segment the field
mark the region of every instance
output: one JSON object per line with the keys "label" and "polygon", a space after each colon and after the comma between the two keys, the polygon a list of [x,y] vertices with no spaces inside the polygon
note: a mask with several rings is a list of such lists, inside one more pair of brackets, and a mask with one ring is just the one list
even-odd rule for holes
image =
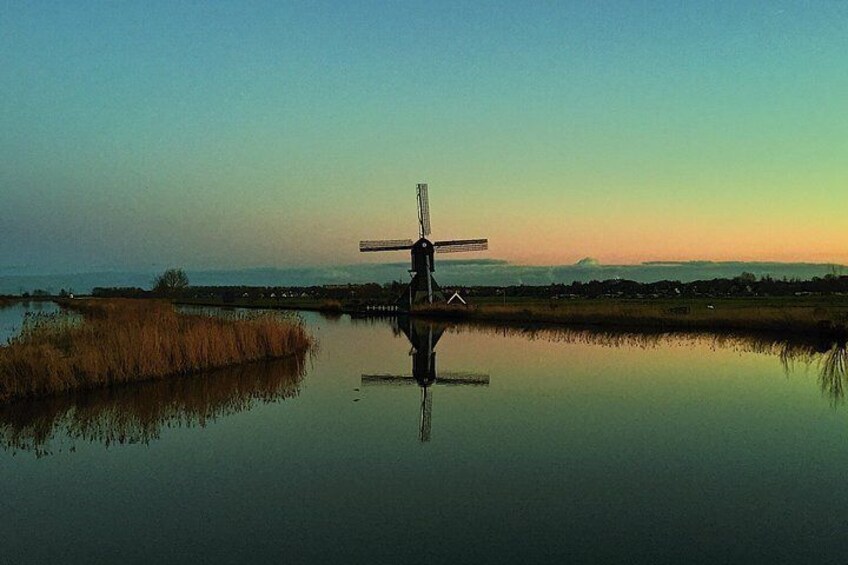
{"label": "field", "polygon": [[63,305],[77,313],[35,316],[27,320],[21,334],[0,350],[0,403],[19,398],[46,396],[69,390],[96,388],[127,382],[171,377],[259,360],[303,355],[313,346],[313,339],[298,320],[271,313],[223,317],[211,315],[178,313],[168,302],[149,300],[94,300],[65,301]]}
{"label": "field", "polygon": [[[469,307],[440,305],[416,307],[415,315],[502,322],[559,324],[563,325],[660,329],[722,330],[749,330],[811,335],[820,334],[841,336],[848,333],[848,296],[826,296],[669,299],[613,299],[609,298],[557,300],[498,296],[474,298]],[[239,300],[227,305],[250,308],[296,309],[356,313],[363,312],[360,305],[332,300],[297,298],[293,299],[259,299]],[[221,305],[220,301],[205,299],[180,301],[187,303]]]}
{"label": "field", "polygon": [[176,304],[230,308],[286,310],[323,311],[341,313],[355,311],[356,305],[346,304],[338,300],[303,297],[289,298],[240,298],[226,302],[219,297],[207,297],[203,298],[180,298]]}
{"label": "field", "polygon": [[489,298],[479,300],[469,307],[456,307],[444,305],[422,306],[414,311],[420,315],[511,322],[550,323],[563,325],[696,330],[744,330],[804,334],[844,335],[848,330],[848,297],[836,296],[817,297],[743,298],[703,299],[642,299],[546,300]]}

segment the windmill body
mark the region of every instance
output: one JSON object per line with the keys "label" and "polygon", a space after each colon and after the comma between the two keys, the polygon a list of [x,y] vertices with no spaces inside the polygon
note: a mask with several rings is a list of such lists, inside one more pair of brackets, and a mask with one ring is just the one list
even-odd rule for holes
{"label": "windmill body", "polygon": [[435,269],[435,253],[482,251],[488,248],[488,239],[476,239],[431,241],[428,237],[431,232],[427,184],[417,184],[419,236],[417,240],[368,240],[360,242],[360,252],[368,252],[409,250],[411,254],[411,265],[410,272],[412,279],[404,294],[398,297],[397,304],[400,308],[411,310],[415,304],[431,304],[445,301],[445,297],[433,276]]}
{"label": "windmill body", "polygon": [[434,244],[425,238],[421,238],[411,246],[411,270],[412,278],[407,292],[408,296],[401,297],[400,302],[405,300],[409,304],[443,302],[445,298],[433,276],[434,268]]}

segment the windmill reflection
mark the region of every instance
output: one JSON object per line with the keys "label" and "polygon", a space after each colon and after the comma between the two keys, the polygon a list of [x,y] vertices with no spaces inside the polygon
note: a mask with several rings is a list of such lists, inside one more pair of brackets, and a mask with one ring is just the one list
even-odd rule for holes
{"label": "windmill reflection", "polygon": [[484,374],[449,372],[437,372],[435,347],[445,331],[445,327],[421,320],[414,320],[408,317],[397,318],[398,328],[407,338],[411,345],[410,356],[412,360],[412,374],[401,375],[385,374],[363,374],[361,380],[362,386],[387,385],[408,385],[417,384],[420,389],[419,441],[427,442],[431,439],[432,417],[432,400],[433,394],[430,388],[434,385],[475,386],[489,386],[489,376]]}

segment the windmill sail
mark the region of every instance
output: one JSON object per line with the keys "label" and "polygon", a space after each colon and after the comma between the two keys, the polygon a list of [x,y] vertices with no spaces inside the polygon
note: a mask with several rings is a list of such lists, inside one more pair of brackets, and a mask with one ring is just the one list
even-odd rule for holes
{"label": "windmill sail", "polygon": [[[438,385],[455,386],[459,385],[468,386],[488,386],[490,377],[486,374],[466,373],[452,373],[448,372],[438,374],[437,378],[433,384]],[[373,374],[363,374],[361,377],[361,384],[366,386],[383,385],[414,385],[418,383],[413,375]]]}
{"label": "windmill sail", "polygon": [[414,242],[410,239],[406,239],[404,240],[370,240],[360,241],[359,248],[361,252],[391,251],[396,250],[408,250],[413,246]]}
{"label": "windmill sail", "polygon": [[488,249],[488,239],[469,239],[467,240],[456,240],[438,241],[433,243],[435,252],[444,253],[482,251]]}
{"label": "windmill sail", "polygon": [[[418,240],[361,240],[359,248],[361,252],[373,252],[409,250],[411,257],[411,267],[409,271],[412,277],[404,292],[397,297],[395,304],[396,310],[411,311],[416,305],[447,301],[445,296],[433,276],[435,269],[434,252],[447,253],[482,251],[488,249],[488,239],[471,239],[440,241],[434,243],[430,238],[431,231],[428,189],[427,183],[418,183],[417,188],[417,200],[419,231]],[[431,381],[434,377],[428,377]]]}
{"label": "windmill sail", "polygon": [[420,237],[425,237],[431,234],[428,192],[428,184],[417,184],[418,194],[418,206],[420,230]]}

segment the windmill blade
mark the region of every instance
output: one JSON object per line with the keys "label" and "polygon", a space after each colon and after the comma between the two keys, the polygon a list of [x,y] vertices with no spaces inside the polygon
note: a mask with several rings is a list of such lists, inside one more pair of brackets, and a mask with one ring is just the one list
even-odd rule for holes
{"label": "windmill blade", "polygon": [[468,252],[475,251],[483,251],[488,249],[488,239],[451,240],[434,242],[434,251],[441,253]]}
{"label": "windmill blade", "polygon": [[361,252],[390,251],[401,250],[407,250],[411,248],[414,242],[409,239],[405,240],[370,240],[360,241],[359,248]]}
{"label": "windmill blade", "polygon": [[[433,384],[437,385],[456,386],[489,386],[489,375],[466,372],[446,372],[437,374],[436,380]],[[373,374],[363,374],[361,377],[361,384],[365,386],[384,385],[413,385],[418,384],[416,379],[411,375]]]}
{"label": "windmill blade", "polygon": [[420,237],[427,237],[431,232],[428,192],[428,184],[417,184],[418,198],[418,206],[420,230]]}
{"label": "windmill blade", "polygon": [[361,385],[415,385],[418,383],[412,375],[371,374],[363,374],[361,377]]}
{"label": "windmill blade", "polygon": [[431,438],[432,420],[432,394],[429,394],[427,388],[421,388],[421,409],[419,423],[419,441],[423,443],[425,442],[429,442]]}
{"label": "windmill blade", "polygon": [[436,384],[445,385],[488,386],[490,378],[488,374],[482,374],[466,372],[442,372],[437,375]]}

